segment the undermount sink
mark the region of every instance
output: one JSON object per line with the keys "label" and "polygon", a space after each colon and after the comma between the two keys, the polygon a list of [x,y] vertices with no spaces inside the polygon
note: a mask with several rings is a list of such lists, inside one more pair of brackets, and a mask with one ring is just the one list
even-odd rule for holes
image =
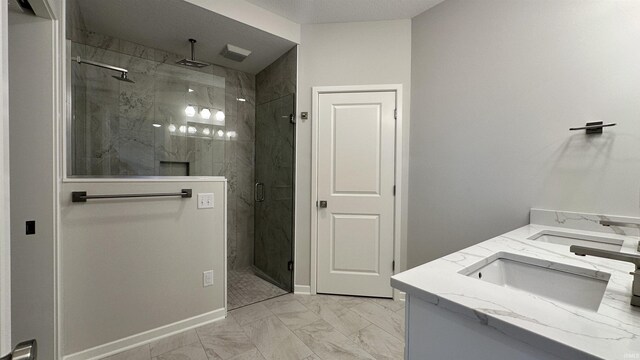
{"label": "undermount sink", "polygon": [[566,232],[545,230],[537,233],[527,239],[538,241],[569,246],[572,245],[576,245],[612,251],[620,251],[624,240],[579,234],[570,233]]}
{"label": "undermount sink", "polygon": [[526,292],[562,303],[590,310],[597,311],[606,289],[610,275],[599,271],[546,261],[541,259],[527,257],[511,253],[500,252],[464,269],[459,273],[485,282],[520,291]]}

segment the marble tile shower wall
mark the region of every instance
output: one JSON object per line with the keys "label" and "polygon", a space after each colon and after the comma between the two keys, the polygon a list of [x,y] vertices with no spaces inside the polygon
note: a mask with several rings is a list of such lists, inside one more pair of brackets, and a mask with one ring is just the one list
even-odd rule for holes
{"label": "marble tile shower wall", "polygon": [[[173,65],[185,56],[166,52],[86,30],[70,29],[71,55],[124,67],[130,70],[135,86],[112,79],[109,71],[72,63],[72,92],[73,112],[71,132],[72,152],[72,175],[104,176],[109,175],[178,175],[184,172],[184,167],[161,168],[161,164],[188,164],[190,175],[225,176],[228,180],[228,268],[243,268],[251,265],[253,260],[254,209],[253,194],[255,130],[255,77],[251,74],[214,65],[201,69],[188,69]],[[166,130],[169,125],[184,118],[184,112],[180,113],[174,109],[184,109],[185,98],[175,96],[185,92],[184,86],[187,82],[199,86],[197,103],[224,110],[224,137],[173,136]],[[234,137],[227,137],[228,132],[235,132]]]}

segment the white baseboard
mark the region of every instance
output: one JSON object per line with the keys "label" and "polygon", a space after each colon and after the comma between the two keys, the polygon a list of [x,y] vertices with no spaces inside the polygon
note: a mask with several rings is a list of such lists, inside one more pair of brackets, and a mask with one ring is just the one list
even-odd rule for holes
{"label": "white baseboard", "polygon": [[310,295],[311,293],[311,287],[306,285],[294,285],[294,292],[295,294],[306,295]]}
{"label": "white baseboard", "polygon": [[72,354],[64,356],[62,360],[95,360],[119,353],[126,350],[169,336],[212,322],[226,318],[226,309],[222,308],[210,312],[140,333],[121,339]]}

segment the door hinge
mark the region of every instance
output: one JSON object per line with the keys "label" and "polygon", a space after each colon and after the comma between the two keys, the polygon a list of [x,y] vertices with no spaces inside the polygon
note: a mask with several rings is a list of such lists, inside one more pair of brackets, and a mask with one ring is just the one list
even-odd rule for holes
{"label": "door hinge", "polygon": [[289,261],[288,264],[287,269],[288,267],[288,271],[293,271],[294,269],[294,265],[293,261]]}
{"label": "door hinge", "polygon": [[394,119],[397,120],[397,109],[394,109]]}
{"label": "door hinge", "polygon": [[395,261],[396,260],[392,261],[392,271],[395,271]]}
{"label": "door hinge", "polygon": [[396,194],[396,185],[394,185],[393,188],[393,196],[397,195]]}

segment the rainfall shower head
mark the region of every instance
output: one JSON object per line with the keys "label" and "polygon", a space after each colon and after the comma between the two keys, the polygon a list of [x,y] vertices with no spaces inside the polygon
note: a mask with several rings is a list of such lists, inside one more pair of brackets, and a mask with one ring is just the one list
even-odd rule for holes
{"label": "rainfall shower head", "polygon": [[82,59],[78,56],[71,59],[79,64],[83,64],[84,63],[90,65],[107,69],[120,72],[120,76],[111,76],[118,80],[127,82],[132,83],[136,83],[127,77],[128,71],[127,69],[122,68],[85,59]]}
{"label": "rainfall shower head", "polygon": [[205,67],[210,65],[210,64],[203,62],[195,60],[195,51],[194,49],[196,41],[195,39],[188,39],[191,44],[191,59],[186,58],[176,62],[178,64],[190,67],[201,68]]}

